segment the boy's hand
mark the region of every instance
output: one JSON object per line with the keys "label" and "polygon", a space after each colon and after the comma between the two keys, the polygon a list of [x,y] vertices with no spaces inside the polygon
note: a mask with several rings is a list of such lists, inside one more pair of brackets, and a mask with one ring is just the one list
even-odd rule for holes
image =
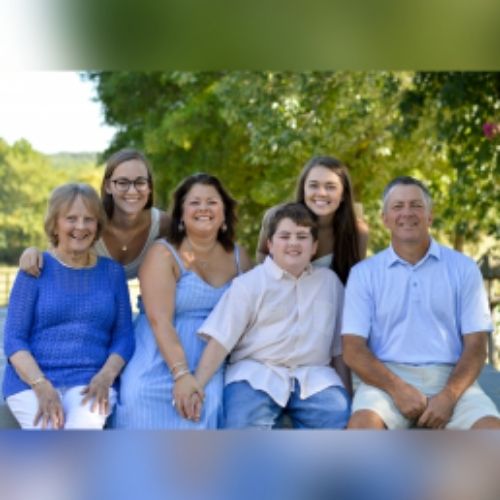
{"label": "boy's hand", "polygon": [[188,407],[189,415],[187,417],[195,422],[199,422],[201,415],[203,404],[203,400],[201,396],[197,393],[193,393],[189,400]]}
{"label": "boy's hand", "polygon": [[193,375],[189,373],[187,373],[180,378],[174,383],[173,402],[172,402],[180,416],[187,419],[194,420],[196,412],[194,407],[196,400],[192,399],[196,394],[202,400],[204,393],[203,389]]}

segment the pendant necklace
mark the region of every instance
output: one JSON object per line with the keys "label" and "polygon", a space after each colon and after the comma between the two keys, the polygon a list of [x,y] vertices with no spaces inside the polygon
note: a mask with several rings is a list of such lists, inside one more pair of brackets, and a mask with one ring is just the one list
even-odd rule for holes
{"label": "pendant necklace", "polygon": [[123,242],[121,238],[119,238],[115,231],[114,235],[119,244],[119,249],[120,247],[121,252],[127,252],[128,249],[130,244],[136,235],[135,233],[130,237]]}
{"label": "pendant necklace", "polygon": [[[198,257],[197,258],[196,253],[190,241],[189,237],[186,236],[186,241],[188,248],[188,249],[192,254],[195,259],[196,257],[196,263],[201,267],[199,268],[206,269],[210,265],[210,261],[208,259],[202,260]],[[218,242],[217,238],[214,243],[211,246],[206,252],[207,256],[208,254],[209,256],[216,246]],[[195,260],[194,258],[193,261]]]}
{"label": "pendant necklace", "polygon": [[145,227],[142,222],[138,227],[138,229],[130,228],[129,231],[132,232],[132,236],[131,236],[123,242],[122,241],[117,235],[116,230],[115,228],[114,235],[116,239],[117,239],[120,246],[120,250],[123,252],[127,252],[129,248],[129,246],[133,239],[144,231]]}
{"label": "pendant necklace", "polygon": [[132,238],[131,238],[125,243],[119,242],[121,246],[120,249],[123,252],[127,252],[129,243],[131,242]]}

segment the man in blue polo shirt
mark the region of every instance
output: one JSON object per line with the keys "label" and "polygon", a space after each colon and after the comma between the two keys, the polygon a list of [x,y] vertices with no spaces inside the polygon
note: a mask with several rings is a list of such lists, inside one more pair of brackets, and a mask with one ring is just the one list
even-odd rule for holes
{"label": "man in blue polo shirt", "polygon": [[460,253],[438,244],[429,234],[432,217],[432,202],[427,188],[419,181],[410,177],[397,177],[386,186],[383,198],[383,221],[391,234],[391,244],[389,248],[356,265],[351,271],[346,290],[342,330],[344,359],[361,380],[353,401],[349,428],[406,428],[410,427],[462,429],[477,428],[500,428],[500,416],[495,405],[481,389],[476,380],[484,363],[488,336],[492,330],[491,318],[480,272],[474,261]]}

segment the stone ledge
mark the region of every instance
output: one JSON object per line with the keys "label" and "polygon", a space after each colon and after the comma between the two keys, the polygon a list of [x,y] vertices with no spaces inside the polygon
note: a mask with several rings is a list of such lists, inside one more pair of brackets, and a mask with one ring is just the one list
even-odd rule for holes
{"label": "stone ledge", "polygon": [[9,409],[6,404],[2,401],[0,404],[0,429],[19,429],[19,425],[15,419],[12,415]]}

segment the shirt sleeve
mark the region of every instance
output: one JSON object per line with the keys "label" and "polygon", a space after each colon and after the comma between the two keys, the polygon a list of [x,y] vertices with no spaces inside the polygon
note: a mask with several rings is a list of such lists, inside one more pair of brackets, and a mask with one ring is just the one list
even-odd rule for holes
{"label": "shirt sleeve", "polygon": [[115,274],[114,284],[115,290],[115,320],[112,331],[111,338],[111,342],[109,350],[109,354],[118,354],[127,362],[131,357],[133,353],[135,345],[132,316],[129,293],[124,270],[121,265],[116,265],[114,270]]}
{"label": "shirt sleeve", "polygon": [[461,287],[460,304],[460,321],[461,325],[460,330],[462,335],[479,332],[492,332],[493,328],[488,301],[482,278],[480,271],[475,262],[471,260],[464,276],[464,280]]}
{"label": "shirt sleeve", "polygon": [[218,341],[226,350],[230,353],[245,332],[251,320],[254,307],[253,301],[250,295],[246,290],[242,282],[244,275],[240,278],[236,278],[204,322],[198,330],[199,335],[211,337]]}
{"label": "shirt sleeve", "polygon": [[372,320],[372,301],[370,293],[369,281],[366,277],[366,273],[358,264],[351,269],[346,287],[342,320],[342,335],[351,334],[358,335],[368,339],[370,333]]}
{"label": "shirt sleeve", "polygon": [[4,351],[7,358],[8,358],[18,351],[23,350],[30,351],[30,338],[34,320],[38,294],[38,279],[43,279],[32,277],[23,271],[19,271],[17,275],[10,295],[4,331]]}

